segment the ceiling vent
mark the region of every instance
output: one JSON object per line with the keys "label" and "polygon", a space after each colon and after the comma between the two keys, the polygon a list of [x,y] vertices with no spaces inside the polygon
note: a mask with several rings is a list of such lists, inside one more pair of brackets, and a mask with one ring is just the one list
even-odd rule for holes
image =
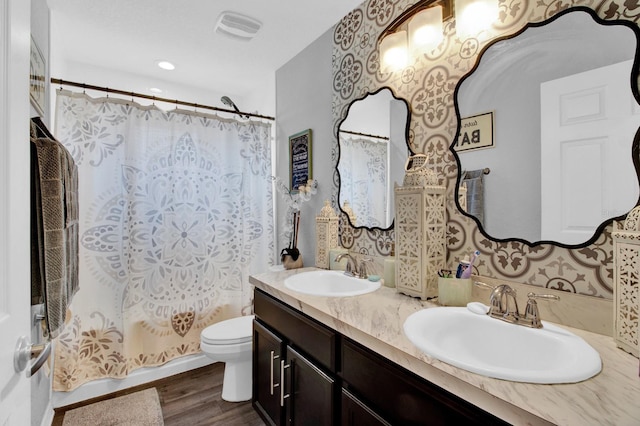
{"label": "ceiling vent", "polygon": [[234,12],[227,11],[220,14],[215,27],[215,31],[220,34],[224,35],[237,40],[248,41],[254,37],[260,29],[262,25],[261,22],[251,17]]}

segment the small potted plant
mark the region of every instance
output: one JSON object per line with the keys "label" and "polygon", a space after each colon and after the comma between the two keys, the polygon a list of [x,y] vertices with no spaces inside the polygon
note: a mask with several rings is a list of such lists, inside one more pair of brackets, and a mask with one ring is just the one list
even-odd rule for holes
{"label": "small potted plant", "polygon": [[294,269],[303,267],[302,256],[297,246],[298,241],[300,218],[301,214],[300,209],[301,204],[309,200],[317,191],[317,182],[314,180],[308,180],[306,184],[297,188],[297,192],[293,192],[284,184],[280,178],[274,177],[277,191],[283,195],[287,205],[286,217],[288,218],[284,231],[284,235],[289,241],[288,246],[282,250],[280,255],[282,263],[285,269]]}

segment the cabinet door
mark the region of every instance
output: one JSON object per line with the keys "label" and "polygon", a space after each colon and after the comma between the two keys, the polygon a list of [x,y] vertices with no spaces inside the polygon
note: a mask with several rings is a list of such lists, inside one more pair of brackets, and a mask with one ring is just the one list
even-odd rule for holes
{"label": "cabinet door", "polygon": [[280,403],[281,389],[280,365],[284,354],[284,345],[282,340],[276,335],[254,320],[253,327],[253,384],[252,399],[254,407],[268,424],[275,425],[281,425],[284,417],[283,408]]}
{"label": "cabinet door", "polygon": [[332,425],[336,423],[334,419],[334,409],[335,381],[324,373],[291,347],[287,347],[287,366],[285,370],[287,396],[286,397],[287,416],[290,425],[311,426]]}
{"label": "cabinet door", "polygon": [[345,389],[342,389],[341,408],[341,422],[342,426],[390,426],[390,424],[376,414],[368,407]]}

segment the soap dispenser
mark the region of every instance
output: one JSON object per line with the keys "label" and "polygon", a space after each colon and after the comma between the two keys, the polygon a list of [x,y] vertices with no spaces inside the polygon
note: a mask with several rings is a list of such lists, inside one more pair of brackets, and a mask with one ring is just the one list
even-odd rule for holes
{"label": "soap dispenser", "polygon": [[384,259],[384,265],[383,274],[384,286],[394,288],[396,287],[395,282],[395,267],[396,269],[395,261],[396,263],[395,254],[395,243],[392,243],[390,256]]}

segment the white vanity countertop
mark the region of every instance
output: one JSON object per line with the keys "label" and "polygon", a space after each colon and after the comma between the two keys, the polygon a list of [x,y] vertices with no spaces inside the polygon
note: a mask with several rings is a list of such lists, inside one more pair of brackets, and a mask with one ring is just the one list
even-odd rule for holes
{"label": "white vanity countertop", "polygon": [[512,382],[489,378],[454,367],[425,355],[406,338],[402,330],[405,319],[415,311],[439,305],[396,293],[395,289],[383,287],[372,293],[354,297],[333,298],[307,295],[294,292],[284,287],[284,279],[293,274],[317,269],[316,267],[260,273],[250,278],[252,284],[291,306],[448,391],[513,424],[522,425],[597,425],[640,426],[640,383],[638,359],[616,347],[611,337],[563,326],[585,340],[599,352],[603,365],[602,371],[596,376],[586,381],[574,384],[544,385]]}

